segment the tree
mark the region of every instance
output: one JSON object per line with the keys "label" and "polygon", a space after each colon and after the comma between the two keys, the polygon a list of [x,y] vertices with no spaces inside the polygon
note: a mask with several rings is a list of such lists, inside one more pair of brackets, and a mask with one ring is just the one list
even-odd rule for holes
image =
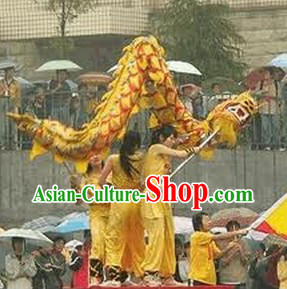
{"label": "tree", "polygon": [[64,57],[69,49],[74,45],[72,39],[67,38],[67,25],[71,23],[81,14],[86,12],[93,7],[97,0],[47,0],[35,0],[37,3],[44,2],[48,3],[47,9],[52,12],[57,16],[58,22],[57,30],[59,31],[60,38],[53,41],[52,45],[60,50],[61,57]]}
{"label": "tree", "polygon": [[153,29],[166,48],[169,58],[190,62],[200,69],[205,77],[209,78],[219,76],[231,77],[239,80],[246,66],[241,60],[242,51],[239,46],[244,43],[244,39],[239,34],[231,20],[228,6],[221,4],[213,4],[196,0],[169,0],[163,10],[152,16]]}

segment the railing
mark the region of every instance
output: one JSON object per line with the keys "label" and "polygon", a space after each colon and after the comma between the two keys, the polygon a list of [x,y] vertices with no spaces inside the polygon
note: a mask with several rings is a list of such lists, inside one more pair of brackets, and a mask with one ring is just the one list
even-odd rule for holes
{"label": "railing", "polygon": [[[79,94],[68,91],[64,91],[57,93],[46,92],[45,94],[36,96],[30,95],[22,97],[22,104],[20,110],[21,113],[29,113],[40,119],[51,119],[58,120],[62,123],[77,129],[81,128],[83,124],[89,122],[94,116],[93,112],[99,101],[99,97],[95,96],[87,96],[80,91]],[[276,110],[271,114],[258,113],[252,120],[248,127],[244,129],[239,138],[238,145],[253,149],[278,150],[284,150],[287,146],[287,106],[283,98],[276,99]],[[6,113],[15,111],[15,106],[9,97],[0,97],[0,146],[2,150],[28,149],[31,148],[31,140],[27,135],[22,133],[17,130],[15,123],[6,117]],[[149,111],[144,111],[133,117],[129,123],[129,128],[140,132],[142,137],[142,146],[145,147],[149,144],[151,136],[150,130],[148,129]],[[202,104],[201,112],[203,112],[202,119],[206,118],[208,109],[206,106],[210,106],[208,101]]]}

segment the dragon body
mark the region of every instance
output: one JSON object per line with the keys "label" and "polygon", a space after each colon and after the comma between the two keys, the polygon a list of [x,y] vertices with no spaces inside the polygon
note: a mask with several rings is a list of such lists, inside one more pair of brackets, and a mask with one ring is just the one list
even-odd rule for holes
{"label": "dragon body", "polygon": [[[226,101],[214,109],[204,121],[199,121],[193,118],[180,100],[170,72],[165,61],[165,51],[159,44],[156,38],[152,36],[137,38],[123,50],[123,57],[119,60],[118,67],[113,76],[113,80],[109,86],[109,90],[103,97],[101,102],[97,108],[95,116],[92,121],[86,124],[79,130],[68,127],[57,121],[49,120],[40,120],[28,115],[22,115],[10,113],[7,115],[15,121],[19,128],[32,136],[34,144],[30,155],[32,159],[49,151],[54,155],[54,159],[60,163],[66,160],[74,162],[78,172],[85,171],[90,157],[95,154],[105,156],[114,140],[119,139],[124,135],[129,119],[141,109],[150,109],[153,114],[153,118],[158,125],[172,124],[176,129],[179,135],[185,135],[187,140],[181,145],[185,147],[197,145],[202,138],[214,130],[218,130],[217,143],[227,142],[232,145],[236,143],[236,136],[239,131],[256,111],[257,107],[249,92],[245,92],[234,99]],[[154,86],[153,90],[147,89],[150,82]]]}

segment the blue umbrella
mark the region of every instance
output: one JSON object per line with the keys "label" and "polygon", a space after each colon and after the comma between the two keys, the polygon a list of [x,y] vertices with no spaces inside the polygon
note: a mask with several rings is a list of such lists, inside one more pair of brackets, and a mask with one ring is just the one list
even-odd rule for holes
{"label": "blue umbrella", "polygon": [[84,213],[74,213],[64,218],[64,220],[57,226],[53,232],[58,233],[70,233],[79,231],[88,230],[89,228],[89,219],[86,213],[82,212]]}
{"label": "blue umbrella", "polygon": [[287,53],[282,53],[284,54],[281,54],[277,56],[273,59],[271,60],[270,65],[278,67],[282,67],[283,68],[287,67]]}

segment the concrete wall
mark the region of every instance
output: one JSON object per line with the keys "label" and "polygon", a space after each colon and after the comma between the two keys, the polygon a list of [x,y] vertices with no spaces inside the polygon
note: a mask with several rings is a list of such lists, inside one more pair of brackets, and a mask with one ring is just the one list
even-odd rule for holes
{"label": "concrete wall", "polygon": [[[287,5],[281,7],[275,6],[268,6],[263,9],[257,8],[252,6],[249,10],[234,10],[231,16],[240,33],[245,38],[246,43],[243,47],[243,56],[247,64],[252,67],[255,67],[266,64],[278,54],[287,51],[286,41],[287,33],[287,24],[286,20],[287,12]],[[113,51],[120,51],[129,40],[131,36],[127,37],[125,41],[122,36],[108,35],[97,35],[93,36],[79,37],[75,38],[74,50],[70,53],[69,58],[75,61],[87,70],[98,70],[102,71],[106,70],[112,65],[118,61],[118,54]],[[48,78],[52,76],[50,75],[35,73],[35,69],[46,61],[52,59],[59,57],[51,45],[51,40],[45,39],[37,40],[33,39],[24,41],[4,41],[0,43],[0,57],[11,57],[23,67],[19,74],[28,79],[38,79],[44,77]]]}
{"label": "concrete wall", "polygon": [[[191,182],[196,182],[203,181],[208,184],[211,192],[217,189],[253,189],[256,203],[248,205],[244,205],[259,212],[266,209],[281,196],[287,185],[286,177],[287,165],[287,153],[237,150],[219,150],[212,161],[203,161],[195,158],[176,178],[177,183],[184,181]],[[62,188],[68,188],[68,179],[65,167],[60,166],[52,162],[49,156],[42,157],[32,162],[29,161],[27,152],[16,151],[14,152],[8,152],[0,151],[0,225],[16,226],[34,218],[45,215],[53,215],[62,216],[74,210],[80,210],[75,205],[46,204],[32,204],[31,200],[38,184],[40,184],[46,189],[55,184]],[[175,213],[181,215],[189,216],[191,213],[190,208],[191,204],[184,205],[178,203],[175,207]],[[235,207],[235,205],[223,205],[213,204],[202,207],[212,213],[217,210],[224,207]]]}
{"label": "concrete wall", "polygon": [[287,52],[286,38],[287,40],[287,24],[286,20],[287,14],[287,7],[281,7],[281,9],[269,7],[262,10],[256,9],[258,10],[251,9],[248,11],[237,11],[233,13],[232,18],[241,35],[243,36],[247,43],[243,47],[243,55],[247,64],[254,67],[265,65],[278,54]]}

